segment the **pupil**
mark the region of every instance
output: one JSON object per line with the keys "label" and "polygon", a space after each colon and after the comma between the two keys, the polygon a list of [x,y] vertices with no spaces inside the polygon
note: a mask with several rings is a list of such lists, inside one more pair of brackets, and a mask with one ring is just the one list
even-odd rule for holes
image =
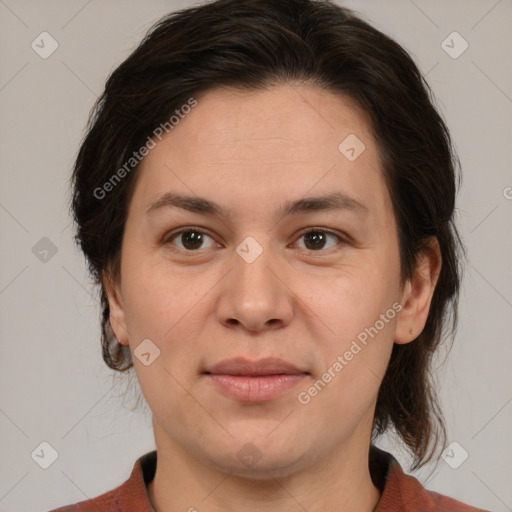
{"label": "pupil", "polygon": [[325,242],[325,236],[323,233],[319,232],[311,232],[306,235],[306,240],[312,240],[312,244],[308,244],[306,241],[306,246],[310,245],[312,246],[307,248],[310,248],[316,249],[319,248],[322,244],[322,242]]}
{"label": "pupil", "polygon": [[194,249],[200,247],[202,240],[202,234],[194,231],[189,231],[182,234],[182,241],[184,246],[189,249]]}

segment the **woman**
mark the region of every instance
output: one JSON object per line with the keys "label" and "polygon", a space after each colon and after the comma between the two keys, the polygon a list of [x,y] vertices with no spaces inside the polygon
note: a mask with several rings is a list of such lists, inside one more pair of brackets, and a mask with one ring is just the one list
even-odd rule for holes
{"label": "woman", "polygon": [[349,11],[325,0],[219,0],[171,14],[157,24],[128,59],[112,73],[97,104],[75,165],[73,207],[79,242],[102,294],[102,344],[104,361],[118,372],[134,368],[143,394],[152,412],[156,450],[138,459],[127,482],[100,497],[59,509],[116,511],[233,510],[474,511],[478,509],[425,489],[417,480],[405,474],[394,457],[373,445],[373,441],[392,426],[412,453],[416,469],[432,459],[446,441],[443,421],[429,377],[431,356],[446,337],[446,319],[451,315],[452,335],[456,325],[462,246],[453,222],[457,162],[447,129],[432,103],[428,87],[409,55],[396,43]]}

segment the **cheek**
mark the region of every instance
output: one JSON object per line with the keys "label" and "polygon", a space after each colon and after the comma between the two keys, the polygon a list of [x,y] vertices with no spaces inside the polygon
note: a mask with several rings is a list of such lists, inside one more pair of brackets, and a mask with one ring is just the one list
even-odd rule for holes
{"label": "cheek", "polygon": [[189,340],[201,339],[205,320],[208,316],[207,308],[212,307],[208,293],[214,286],[219,277],[215,274],[204,272],[193,275],[189,272],[185,274],[163,261],[155,265],[138,265],[138,270],[130,275],[127,271],[123,292],[127,299],[125,305],[126,319],[132,351],[143,339],[150,339],[161,351],[162,361],[166,360],[166,366],[171,363],[174,368],[185,368],[184,362],[199,349],[196,345]]}
{"label": "cheek", "polygon": [[[205,314],[201,300],[207,292],[195,284],[191,286],[190,279],[185,283],[176,276],[167,278],[162,274],[163,266],[146,271],[140,266],[138,272],[132,274],[125,281],[124,291],[128,299],[125,307],[131,351],[134,352],[142,341],[148,339],[159,349],[158,357],[147,367],[137,358],[136,351],[133,359],[138,381],[142,392],[151,410],[169,416],[174,424],[185,422],[183,403],[193,410],[194,402],[181,386],[189,379],[192,366],[197,364],[199,345],[190,341],[200,338],[202,330],[200,323],[200,316]],[[201,418],[201,411],[194,411],[194,414]]]}
{"label": "cheek", "polygon": [[316,340],[317,347],[322,363],[313,379],[318,379],[315,389],[308,388],[312,395],[322,395],[322,403],[338,410],[342,407],[357,415],[357,410],[369,406],[376,396],[393,347],[396,318],[401,306],[397,301],[396,286],[392,271],[384,272],[383,263],[373,265],[354,267],[323,283],[326,286],[316,286],[309,291],[309,306],[314,311],[318,328],[325,334],[319,334]]}
{"label": "cheek", "polygon": [[[338,270],[333,269],[326,278],[318,279],[309,279],[299,281],[295,284],[294,291],[307,305],[320,321],[319,326],[325,334],[324,339],[334,339],[334,344],[337,348],[341,348],[365,329],[375,324],[379,319],[381,314],[385,314],[392,306],[398,297],[394,274],[389,264],[386,272],[383,263],[368,258],[366,264],[354,265]],[[390,322],[386,322],[385,326],[381,326],[379,321],[379,329],[387,332],[391,329]],[[391,320],[396,316],[393,309],[385,320]]]}
{"label": "cheek", "polygon": [[327,420],[353,428],[366,412],[374,407],[380,385],[392,352],[395,320],[392,318],[396,311],[391,307],[382,310],[386,320],[381,320],[378,315],[362,315],[358,317],[348,315],[340,316],[336,326],[338,335],[324,340],[321,357],[322,365],[303,391],[301,404],[310,399],[313,411],[315,410],[328,417]]}
{"label": "cheek", "polygon": [[161,329],[170,328],[172,324],[178,321],[181,309],[183,309],[183,300],[188,294],[184,294],[184,284],[172,278],[167,270],[167,276],[164,262],[138,249],[133,244],[126,247],[126,258],[123,262],[123,294],[127,299],[125,305],[127,321],[132,327],[130,332],[138,335],[159,338]]}

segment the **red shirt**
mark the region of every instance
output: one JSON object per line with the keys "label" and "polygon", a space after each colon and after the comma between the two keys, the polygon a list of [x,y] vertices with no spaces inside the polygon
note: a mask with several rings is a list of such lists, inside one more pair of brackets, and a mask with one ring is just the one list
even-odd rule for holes
{"label": "red shirt", "polygon": [[[374,512],[489,512],[465,504],[461,502],[435,492],[426,490],[416,478],[405,474],[397,460],[391,454],[372,445],[370,451],[370,471],[373,482],[381,490],[381,497]],[[95,498],[53,510],[53,512],[154,512],[147,494],[146,484],[152,481],[156,472],[157,452],[153,451],[141,456],[136,462],[128,480],[118,487]]]}

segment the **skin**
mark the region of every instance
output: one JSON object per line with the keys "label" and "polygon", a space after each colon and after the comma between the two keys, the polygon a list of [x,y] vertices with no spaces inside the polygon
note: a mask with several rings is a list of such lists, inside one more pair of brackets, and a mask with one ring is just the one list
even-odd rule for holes
{"label": "skin", "polygon": [[[179,510],[218,511],[373,511],[381,495],[370,479],[368,453],[377,395],[394,343],[410,343],[424,327],[441,264],[438,244],[432,239],[431,251],[422,256],[413,278],[401,285],[396,225],[390,197],[381,174],[378,150],[363,113],[349,100],[309,85],[287,84],[253,92],[218,87],[198,97],[198,105],[144,158],[130,205],[122,246],[120,284],[103,277],[111,309],[111,323],[119,343],[130,346],[140,387],[152,412],[158,463],[155,478],[148,486],[148,495],[156,512]],[[279,357],[310,373],[295,388],[270,401],[250,405],[221,395],[201,373],[204,368],[237,355],[253,360],[270,356]],[[371,326],[397,302],[404,307],[307,405],[298,402],[298,393],[308,390],[366,328]],[[280,218],[275,212],[286,201],[336,192],[348,194],[369,208],[366,214],[345,210],[307,212]],[[174,208],[160,208],[146,215],[147,206],[166,191],[204,197],[216,202],[232,213],[227,219]],[[367,147],[355,161],[349,161],[337,148],[348,134],[355,134]],[[143,339],[150,339],[161,353],[148,367],[132,354]],[[263,252],[250,264],[235,251],[247,235],[255,238]],[[262,458],[249,467],[236,454],[248,443],[252,443]],[[189,236],[172,235],[180,228],[201,227],[204,243],[195,249]],[[302,231],[311,227],[328,233],[324,243],[316,250]]]}

